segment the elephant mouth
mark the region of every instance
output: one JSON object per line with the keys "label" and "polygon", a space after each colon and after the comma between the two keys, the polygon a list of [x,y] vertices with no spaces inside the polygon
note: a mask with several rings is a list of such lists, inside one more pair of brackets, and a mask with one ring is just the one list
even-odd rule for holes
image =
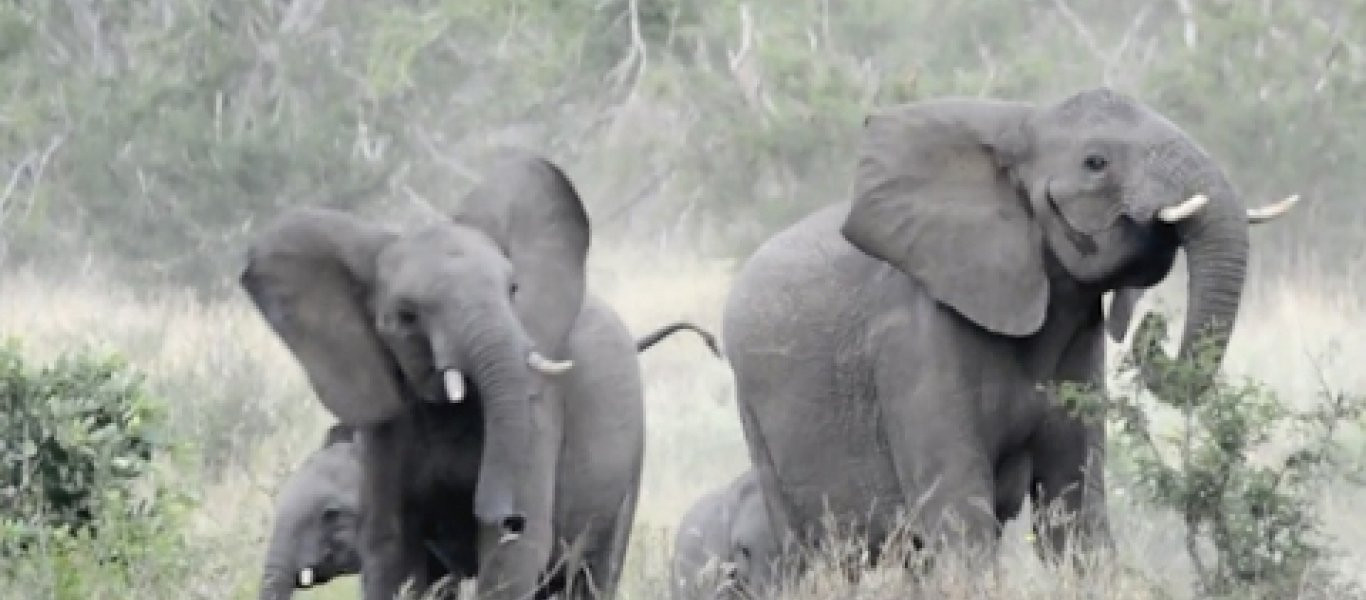
{"label": "elephant mouth", "polygon": [[1045,185],[1044,190],[1045,201],[1051,212],[1061,226],[1064,234],[1078,251],[1088,255],[1097,253],[1099,246],[1093,237],[1073,224],[1063,211],[1052,194],[1049,186]]}

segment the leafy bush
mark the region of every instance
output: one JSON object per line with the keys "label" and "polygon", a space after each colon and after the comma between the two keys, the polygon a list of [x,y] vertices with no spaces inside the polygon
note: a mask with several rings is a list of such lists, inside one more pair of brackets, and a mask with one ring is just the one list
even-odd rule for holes
{"label": "leafy bush", "polygon": [[[1117,434],[1113,442],[1137,489],[1158,506],[1176,511],[1186,523],[1186,546],[1205,594],[1221,597],[1292,597],[1305,586],[1312,566],[1329,553],[1316,505],[1334,475],[1349,471],[1335,462],[1346,454],[1338,442],[1342,428],[1360,426],[1366,398],[1323,392],[1312,410],[1300,411],[1254,380],[1235,384],[1216,377],[1210,385],[1213,356],[1198,345],[1192,361],[1177,363],[1160,351],[1168,329],[1164,318],[1149,313],[1138,328],[1131,349],[1118,366],[1120,375],[1129,381],[1125,391],[1104,399],[1075,385],[1059,391],[1063,401],[1083,415],[1107,415]],[[1171,433],[1153,426],[1153,420],[1164,408],[1179,411],[1180,423]]]}
{"label": "leafy bush", "polygon": [[93,546],[88,542],[97,538],[115,538],[120,543],[97,546],[101,560],[128,563],[136,554],[151,550],[159,534],[173,532],[182,499],[155,482],[155,467],[172,448],[156,434],[163,429],[164,407],[143,391],[143,377],[115,356],[80,353],[60,357],[51,364],[35,368],[25,364],[17,341],[9,340],[0,346],[0,513],[0,552],[8,556],[38,553],[61,556]]}

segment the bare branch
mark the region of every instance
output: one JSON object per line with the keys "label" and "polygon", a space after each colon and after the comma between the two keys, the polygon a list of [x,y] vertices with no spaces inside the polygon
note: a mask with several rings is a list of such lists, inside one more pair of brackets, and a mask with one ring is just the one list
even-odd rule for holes
{"label": "bare branch", "polygon": [[1194,49],[1198,41],[1198,30],[1194,18],[1194,12],[1190,0],[1173,0],[1183,20],[1183,41],[1188,49]]}
{"label": "bare branch", "polygon": [[1059,12],[1069,23],[1081,38],[1085,45],[1097,56],[1104,56],[1105,54],[1101,49],[1099,44],[1090,29],[1079,17],[1064,0],[1054,0],[1055,6]]}

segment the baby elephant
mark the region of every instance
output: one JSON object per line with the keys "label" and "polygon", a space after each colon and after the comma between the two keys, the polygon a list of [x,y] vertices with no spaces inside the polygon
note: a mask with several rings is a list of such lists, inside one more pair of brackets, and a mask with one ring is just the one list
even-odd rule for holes
{"label": "baby elephant", "polygon": [[295,588],[303,589],[322,584],[336,577],[360,573],[360,561],[355,541],[358,529],[360,466],[350,428],[339,424],[329,429],[323,447],[311,454],[286,480],[277,497],[273,530],[266,555],[259,599],[264,600],[283,600],[291,597]]}
{"label": "baby elephant", "polygon": [[761,597],[776,581],[776,561],[780,555],[778,542],[771,529],[763,497],[753,470],[748,470],[723,488],[710,492],[698,500],[685,514],[676,533],[672,567],[673,593],[675,600]]}

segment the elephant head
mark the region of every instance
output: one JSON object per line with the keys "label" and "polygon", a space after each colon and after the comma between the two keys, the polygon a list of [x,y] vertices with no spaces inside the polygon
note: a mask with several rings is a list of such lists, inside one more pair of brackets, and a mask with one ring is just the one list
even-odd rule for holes
{"label": "elephant head", "polygon": [[841,232],[860,250],[886,261],[918,280],[932,297],[988,331],[1007,336],[1029,336],[1041,330],[1060,282],[1113,292],[1110,332],[1122,338],[1138,292],[1167,276],[1178,248],[1185,249],[1189,271],[1189,302],[1179,357],[1190,358],[1197,334],[1210,334],[1214,365],[1218,366],[1239,306],[1247,263],[1249,222],[1267,222],[1289,207],[1290,201],[1268,209],[1245,211],[1236,191],[1213,159],[1176,125],[1128,96],[1104,88],[1082,91],[1051,105],[976,99],[941,99],[900,106],[867,118],[853,206]]}
{"label": "elephant head", "polygon": [[360,573],[361,564],[357,548],[360,464],[348,428],[338,425],[330,429],[322,448],[312,454],[284,482],[277,497],[271,537],[266,551],[260,596],[264,600],[281,600],[292,597],[293,590],[324,584],[336,577]]}
{"label": "elephant head", "polygon": [[267,227],[250,250],[241,282],[251,299],[301,364],[319,399],[342,423],[361,428],[388,422],[418,403],[471,403],[483,424],[483,451],[474,497],[474,513],[481,523],[502,528],[505,536],[519,536],[526,522],[520,485],[533,429],[532,404],[545,380],[573,366],[570,362],[555,360],[583,303],[589,224],[579,197],[566,176],[546,159],[515,150],[499,151],[486,180],[466,197],[452,219],[403,233],[387,230],[353,215],[321,208],[296,208]]}

